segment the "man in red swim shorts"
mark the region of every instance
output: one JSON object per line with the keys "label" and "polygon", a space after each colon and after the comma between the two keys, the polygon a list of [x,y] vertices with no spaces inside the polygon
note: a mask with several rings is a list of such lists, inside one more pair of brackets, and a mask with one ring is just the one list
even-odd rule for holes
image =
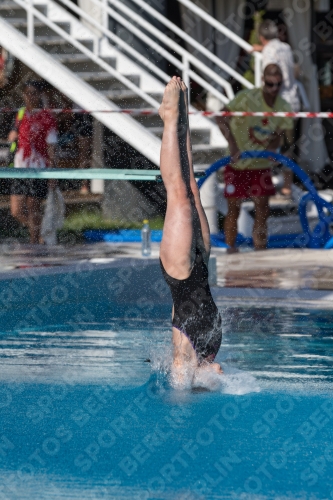
{"label": "man in red swim shorts", "polygon": [[[228,252],[236,252],[237,222],[240,211],[241,204],[244,199],[251,199],[255,206],[255,218],[253,232],[253,239],[255,250],[265,249],[267,245],[267,221],[269,214],[269,197],[275,194],[271,173],[272,161],[265,159],[238,160],[242,151],[278,151],[282,144],[283,135],[286,139],[284,143],[287,150],[292,140],[293,122],[291,118],[279,117],[248,117],[218,117],[217,122],[221,131],[228,141],[231,158],[231,164],[225,168],[225,196],[228,202],[228,213],[225,219],[224,229],[226,242],[229,246]],[[291,112],[290,105],[279,96],[279,91],[283,81],[281,69],[276,64],[271,64],[265,67],[263,78],[263,87],[243,90],[228,105],[226,110],[233,111],[256,112],[260,111],[275,112],[282,111]]]}

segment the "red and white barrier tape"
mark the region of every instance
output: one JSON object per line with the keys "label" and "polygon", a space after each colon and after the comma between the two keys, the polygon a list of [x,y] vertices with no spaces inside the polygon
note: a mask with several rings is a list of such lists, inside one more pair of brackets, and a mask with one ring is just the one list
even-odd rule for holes
{"label": "red and white barrier tape", "polygon": [[[189,115],[197,115],[209,117],[276,117],[299,118],[333,118],[333,112],[244,112],[222,111],[218,112],[202,111],[190,111]],[[148,109],[128,109],[106,110],[84,110],[80,108],[76,109],[76,108],[71,109],[67,108],[61,109],[49,108],[48,111],[55,113],[66,113],[85,114],[114,113],[125,114],[135,116],[154,116],[158,114],[158,110],[150,108]],[[18,109],[8,108],[0,108],[0,113],[18,112]]]}

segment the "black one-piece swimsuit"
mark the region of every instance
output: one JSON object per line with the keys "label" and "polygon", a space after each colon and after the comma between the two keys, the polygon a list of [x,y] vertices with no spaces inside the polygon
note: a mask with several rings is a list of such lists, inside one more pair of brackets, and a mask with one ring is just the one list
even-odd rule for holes
{"label": "black one-piece swimsuit", "polygon": [[220,314],[211,294],[208,279],[208,270],[203,258],[201,251],[197,249],[194,265],[190,275],[187,279],[181,280],[175,279],[168,275],[160,260],[163,275],[171,291],[174,307],[174,313],[172,325],[188,337],[200,361],[208,358],[211,362],[215,357],[220,347],[222,339],[222,323]]}

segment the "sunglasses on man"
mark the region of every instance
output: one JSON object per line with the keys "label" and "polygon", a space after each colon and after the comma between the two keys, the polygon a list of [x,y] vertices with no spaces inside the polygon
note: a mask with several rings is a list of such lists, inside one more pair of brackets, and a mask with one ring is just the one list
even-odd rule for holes
{"label": "sunglasses on man", "polygon": [[276,82],[272,83],[274,82],[269,82],[265,81],[265,86],[270,87],[268,88],[273,88],[275,87],[280,88],[282,85],[282,81]]}

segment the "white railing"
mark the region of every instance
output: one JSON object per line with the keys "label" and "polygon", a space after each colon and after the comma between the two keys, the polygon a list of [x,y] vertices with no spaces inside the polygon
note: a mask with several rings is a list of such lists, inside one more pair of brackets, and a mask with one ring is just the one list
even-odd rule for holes
{"label": "white railing", "polygon": [[[181,46],[119,0],[89,0],[102,11],[102,24],[69,0],[58,0],[65,6],[82,19],[86,21],[112,42],[158,77],[162,82],[167,82],[170,77],[155,64],[114,33],[109,30],[109,18],[114,19],[135,36],[173,65],[180,71],[189,88],[191,79],[196,82],[226,105],[235,96],[230,83],[201,60]],[[34,17],[40,20],[106,71],[156,109],[159,103],[127,78],[105,62],[100,56],[100,46],[98,38],[95,34],[91,35],[94,42],[93,52],[35,8],[32,0],[13,0],[27,11],[27,31],[29,43],[34,43]],[[130,0],[176,34],[218,68],[231,76],[247,88],[253,88],[252,84],[236,71],[204,47],[197,41],[150,6],[143,0]],[[253,47],[217,21],[189,0],[177,0],[247,51],[251,51]],[[261,54],[254,52],[256,85],[261,85]],[[151,37],[157,38],[158,43]],[[114,6],[117,10],[113,9],[110,5]]]}
{"label": "white railing", "polygon": [[[103,13],[104,26],[69,0],[58,0],[63,4],[100,31],[104,35],[145,66],[163,81],[168,81],[170,77],[145,57],[123,40],[118,37],[107,28],[109,15],[159,54],[174,65],[182,72],[184,80],[189,86],[191,78],[225,104],[229,102],[234,96],[233,90],[229,82],[218,75],[186,50],[180,47],[172,40],[141,18],[140,22],[165,45],[180,55],[182,60],[178,59],[167,50],[157,43],[117,12],[107,5],[107,0],[89,0],[94,4],[98,6]],[[99,57],[99,44],[96,35],[91,35],[94,40],[94,54],[82,44],[33,7],[33,0],[13,0],[26,9],[28,14],[28,33],[30,33],[30,42],[34,40],[33,17],[37,17],[95,62],[106,71],[116,78],[155,108],[159,106],[158,102],[118,72]],[[204,78],[191,69],[190,64],[196,65],[201,72],[216,82],[217,86],[224,88],[226,95],[222,93]],[[129,8],[129,14],[135,15]]]}
{"label": "white railing", "polygon": [[[143,0],[132,0],[132,2],[139,6],[157,20],[171,30],[186,42],[206,57],[220,68],[227,73],[244,86],[248,88],[253,88],[252,84],[236,71],[211,52],[189,35],[183,30],[170,21],[164,16],[154,9]],[[112,0],[107,0],[111,3],[116,3]]]}
{"label": "white railing", "polygon": [[[94,34],[91,38],[95,41],[94,46],[94,52],[91,51],[80,42],[61,28],[33,6],[32,0],[13,0],[19,5],[27,11],[27,27],[28,39],[30,43],[34,44],[34,19],[35,17],[44,23],[69,43],[75,47],[103,69],[105,71],[139,96],[153,107],[157,109],[160,105],[160,103],[150,96],[127,78],[99,57],[98,52],[98,40],[94,40]],[[68,6],[77,8],[79,14],[88,18],[89,22],[103,31],[106,29],[71,2],[68,2]],[[141,55],[135,51],[138,58]],[[168,80],[170,78],[165,74]]]}
{"label": "white railing", "polygon": [[[129,54],[145,66],[163,81],[167,82],[170,80],[170,76],[163,71],[145,57],[122,39],[116,35],[108,29],[108,16],[106,10],[104,11],[103,16],[103,25],[102,25],[88,14],[69,0],[58,0],[61,2],[74,12],[87,21],[103,33],[107,37]],[[103,0],[104,5],[106,0]]]}
{"label": "white railing", "polygon": [[261,65],[262,61],[262,57],[261,53],[257,52],[252,52],[253,49],[251,45],[225,26],[203,10],[190,0],[178,0],[178,2],[182,4],[225,36],[249,53],[253,53],[255,61],[255,87],[261,87],[262,83],[262,70]]}
{"label": "white railing", "polygon": [[[181,71],[184,80],[189,87],[190,78],[217,97],[221,101],[226,104],[234,97],[234,93],[230,83],[208,67],[192,54],[161,32],[147,21],[117,0],[109,0],[109,2],[115,6],[127,16],[156,38],[163,44],[180,56],[181,60],[175,57],[139,29],[131,22],[109,6],[106,5],[105,0],[89,0],[94,4],[107,13],[110,17],[118,22],[130,32],[171,63]],[[225,89],[226,95],[220,92],[204,78],[190,68],[190,64],[197,67],[202,74],[215,81],[217,85]],[[68,0],[59,0],[63,3],[68,2]],[[249,83],[244,78],[244,82]]]}
{"label": "white railing", "polygon": [[[199,52],[206,56],[209,61],[213,62],[220,68],[234,78],[240,83],[248,88],[252,88],[253,86],[249,81],[244,78],[236,71],[229,66],[184,31],[169,20],[149,5],[144,0],[130,0],[140,7],[165,26],[176,34]],[[115,5],[127,15],[131,15],[132,19],[142,25],[145,29],[150,28],[156,37],[156,28],[151,27],[151,25],[145,21],[118,0],[108,0],[109,3]]]}

